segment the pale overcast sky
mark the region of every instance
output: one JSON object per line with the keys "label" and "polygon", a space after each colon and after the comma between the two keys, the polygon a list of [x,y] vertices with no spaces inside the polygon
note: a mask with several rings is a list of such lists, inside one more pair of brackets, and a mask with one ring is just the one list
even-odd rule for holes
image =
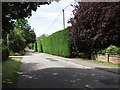
{"label": "pale overcast sky", "polygon": [[[28,21],[32,28],[34,28],[34,30],[36,34],[37,37],[42,36],[40,35],[44,34],[50,35],[55,32],[63,29],[63,14],[61,13],[57,20],[54,24],[49,30],[49,28],[59,14],[62,10],[64,8],[70,4],[72,2],[74,2],[74,0],[62,0],[60,1],[58,2],[60,3],[54,2],[53,2],[49,5],[42,5],[38,8],[36,12],[32,12],[32,16],[28,19]],[[67,23],[70,18],[74,16],[70,14],[72,14],[72,10],[75,9],[71,6],[69,6],[69,7],[65,9],[65,21],[66,27],[69,26],[68,23]]]}

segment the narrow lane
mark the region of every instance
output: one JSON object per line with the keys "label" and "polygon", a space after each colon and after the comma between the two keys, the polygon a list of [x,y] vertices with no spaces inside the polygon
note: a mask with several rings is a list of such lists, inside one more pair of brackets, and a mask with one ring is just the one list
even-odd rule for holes
{"label": "narrow lane", "polygon": [[18,81],[18,87],[16,88],[86,88],[84,87],[91,88],[118,88],[118,75],[117,75],[113,73],[108,72],[96,69],[84,66],[69,62],[67,62],[57,58],[49,56],[43,53],[39,53],[31,51],[32,50],[27,50],[26,54],[23,58],[22,60],[21,71]]}

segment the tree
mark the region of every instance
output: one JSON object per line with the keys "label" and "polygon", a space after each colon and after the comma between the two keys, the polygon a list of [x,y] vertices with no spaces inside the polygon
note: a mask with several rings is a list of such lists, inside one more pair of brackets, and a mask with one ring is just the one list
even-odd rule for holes
{"label": "tree", "polygon": [[34,43],[36,40],[36,36],[34,30],[31,30],[29,34],[29,39],[28,43]]}
{"label": "tree", "polygon": [[20,19],[16,20],[16,22],[14,24],[14,30],[11,30],[10,35],[9,42],[10,40],[9,46],[11,51],[12,50],[14,52],[18,52],[19,54],[19,52],[24,50],[25,46],[29,43],[34,43],[36,38],[36,36],[33,30],[32,28],[31,30],[31,27],[28,22],[27,19]]}
{"label": "tree", "polygon": [[[36,11],[39,6],[40,8],[40,4],[41,5],[49,4],[48,5],[52,2],[57,0],[55,0],[49,0],[49,2],[2,2],[2,34],[3,32],[2,38],[5,39],[6,39],[7,32],[8,33],[10,33],[10,30],[13,30],[13,26],[12,25],[16,19],[30,17],[32,14],[32,10],[35,11]],[[58,0],[56,1],[58,2],[61,0]]]}
{"label": "tree", "polygon": [[14,31],[19,34],[23,36],[22,37],[26,40],[26,44],[30,43],[34,43],[36,38],[36,36],[34,32],[34,28],[33,30],[29,24],[27,19],[17,19],[15,23],[14,24]]}
{"label": "tree", "polygon": [[72,49],[74,54],[77,54],[79,52],[91,53],[97,49],[103,49],[107,47],[112,44],[113,45],[120,46],[120,12],[120,2],[85,2],[80,2],[76,5],[73,6],[75,6],[75,10],[73,11],[74,17],[70,21],[72,25],[70,28],[69,37],[70,35],[71,49]]}
{"label": "tree", "polygon": [[108,53],[112,55],[120,55],[120,48],[113,45],[111,45],[105,49],[106,53]]}
{"label": "tree", "polygon": [[[6,38],[8,33],[9,35],[10,31],[10,30],[14,30],[14,28],[13,24],[15,21],[15,20],[20,18],[22,19],[28,17],[30,17],[32,14],[32,10],[35,11],[38,9],[36,8],[41,6],[39,5],[49,4],[49,2],[2,2],[2,38],[4,41],[5,42],[4,45],[7,45],[6,41],[7,42]],[[35,37],[35,33],[34,35],[32,30],[31,29],[31,34],[32,36],[30,37]]]}
{"label": "tree", "polygon": [[12,50],[15,54],[16,52],[19,53],[21,51],[23,51],[25,47],[25,41],[26,41],[22,36],[21,34],[17,33],[15,32],[17,31],[12,31],[11,30],[10,35],[9,41],[10,39],[9,46],[10,50]]}
{"label": "tree", "polygon": [[32,10],[35,11],[38,9],[36,8],[41,6],[39,5],[50,4],[47,2],[2,2],[2,34],[3,32],[2,38],[5,39],[6,39],[7,32],[8,33],[10,33],[10,30],[13,30],[13,24],[16,19],[30,17],[32,14]]}

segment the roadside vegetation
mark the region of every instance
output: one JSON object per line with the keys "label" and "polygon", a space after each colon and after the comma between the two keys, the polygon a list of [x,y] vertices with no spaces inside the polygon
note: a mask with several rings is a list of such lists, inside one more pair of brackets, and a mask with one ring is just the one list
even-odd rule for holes
{"label": "roadside vegetation", "polygon": [[[66,28],[64,32],[60,31],[53,34],[49,36],[47,36],[44,34],[36,39],[36,35],[35,35],[34,31],[29,24],[26,18],[30,17],[31,15],[31,10],[32,10],[36,11],[38,6],[42,5],[43,4],[49,4],[47,3],[3,3],[3,10],[7,8],[8,7],[10,7],[9,10],[4,12],[3,14],[4,16],[2,17],[5,22],[3,24],[3,46],[7,47],[5,51],[5,52],[9,52],[8,56],[11,55],[23,55],[25,47],[27,48],[34,49],[34,50],[39,52],[43,52],[60,56],[69,57],[81,57],[85,58],[92,59],[92,54],[100,54],[109,53],[112,55],[119,55],[120,53],[120,48],[119,50],[120,45],[119,40],[120,42],[120,34],[119,30],[120,24],[120,8],[120,2],[116,3],[108,3],[104,2],[100,3],[99,2],[95,3],[91,2],[88,3],[84,2],[77,2],[72,5],[74,8],[73,12],[74,18],[69,18],[71,19],[67,22],[71,24],[71,26]],[[21,5],[21,7],[22,8],[14,8],[13,13],[10,13],[14,6],[15,5]],[[110,46],[111,49],[105,49]],[[8,23],[8,27],[6,27],[6,23]],[[22,6],[26,5],[26,7],[22,7]],[[21,12],[18,12],[23,8]],[[6,21],[7,18],[10,21]],[[69,30],[66,29],[69,28]]]}
{"label": "roadside vegetation", "polygon": [[96,63],[105,65],[117,67],[120,67],[120,64],[119,63],[117,64],[118,63],[114,64],[116,63],[102,61],[96,60],[92,60],[80,58],[73,58],[75,59],[85,61]]}
{"label": "roadside vegetation", "polygon": [[[105,2],[100,3],[98,2],[94,3],[90,2],[86,3],[87,2],[82,2],[74,3],[74,5],[70,5],[75,8],[73,11],[74,18],[72,18],[67,22],[71,24],[72,25],[64,30],[59,31],[49,36],[46,36],[45,34],[40,37],[39,36],[36,40],[36,36],[34,30],[29,24],[27,19],[25,18],[29,18],[32,14],[31,10],[36,11],[38,6],[45,4],[50,4],[47,2],[41,2],[37,3],[37,2],[32,3],[26,2],[21,3],[3,2],[2,5],[2,21],[3,19],[2,26],[2,38],[0,41],[2,41],[2,47],[3,79],[3,87],[15,87],[15,85],[19,71],[20,62],[21,58],[8,58],[10,54],[11,55],[23,55],[25,54],[24,50],[26,49],[24,48],[34,49],[35,51],[47,53],[65,57],[84,58],[84,60],[88,59],[92,60],[86,60],[92,62],[104,64],[117,66],[116,64],[112,64],[112,63],[93,60],[92,59],[92,54],[104,54],[108,53],[111,55],[115,55],[120,56],[120,6],[120,2],[109,3]],[[14,7],[19,6],[21,7],[16,8]],[[8,8],[8,10],[5,9]]]}
{"label": "roadside vegetation", "polygon": [[110,53],[108,54],[113,55],[120,56],[120,47],[116,47],[115,45],[110,45],[110,46],[106,48],[103,50],[98,51],[97,53],[99,54],[103,54]]}
{"label": "roadside vegetation", "polygon": [[[72,54],[72,55],[76,56],[80,56],[78,54],[84,53],[85,57],[91,59],[91,54],[95,54],[99,51],[103,50],[111,45],[113,45],[117,47],[120,47],[120,30],[119,32],[120,24],[120,8],[120,2],[115,3],[99,2],[87,2],[89,3],[83,2],[78,2],[78,3],[73,5],[73,6],[75,9],[73,10],[74,18],[71,18],[69,22],[70,24],[71,22],[72,26],[70,26],[69,38]],[[106,51],[109,52],[112,54],[114,54],[108,50]],[[112,51],[114,51],[113,49]]]}
{"label": "roadside vegetation", "polygon": [[[119,56],[120,54],[120,42],[119,44],[120,38],[120,34],[119,30],[120,24],[119,25],[120,15],[119,13],[120,9],[120,2],[116,3],[108,3],[104,2],[102,3],[96,2],[98,3],[88,2],[89,3],[83,2],[77,2],[77,5],[76,3],[72,5],[75,9],[73,10],[74,18],[71,18],[68,23],[72,24],[71,25],[68,31],[66,27],[66,29],[67,35],[63,33],[61,34],[57,32],[47,37],[42,40],[37,41],[34,45],[34,50],[40,52],[41,47],[43,48],[43,52],[60,56],[71,57],[77,57],[91,59],[93,54],[103,54],[103,55],[107,53],[111,55],[115,55]],[[66,42],[69,41],[69,44],[68,44],[61,42],[62,40],[63,38],[65,43]],[[62,45],[65,47],[67,44],[67,48],[70,50],[65,50],[66,48],[63,48]],[[62,37],[66,37],[64,36],[68,36],[67,39]],[[56,34],[56,37],[53,36]],[[38,47],[37,45],[36,43],[38,43]],[[56,38],[59,37],[59,39]],[[41,42],[42,44],[39,43]],[[58,47],[57,45],[58,43]],[[52,38],[53,37],[55,38]],[[65,51],[67,52],[64,52]]]}
{"label": "roadside vegetation", "polygon": [[34,43],[35,41],[36,36],[33,29],[31,27],[28,23],[28,20],[26,19],[19,19],[13,24],[14,26],[14,30],[10,30],[10,34],[8,34],[7,39],[8,37],[7,41],[3,40],[2,39],[3,43],[2,41],[3,48],[2,46],[3,59],[1,60],[5,60],[7,59],[9,55],[13,55],[11,56],[17,55],[21,56],[25,54],[24,50],[26,46],[30,43]]}
{"label": "roadside vegetation", "polygon": [[[24,48],[28,45],[26,44],[32,43],[36,42],[35,41],[36,36],[33,29],[32,29],[27,20],[31,15],[32,17],[32,10],[35,11],[36,11],[39,6],[41,5],[48,4],[48,2],[32,2],[34,3],[28,2],[13,2],[15,3],[11,2],[3,2],[2,5],[2,22],[3,20],[2,25],[2,39],[0,39],[1,42],[2,40],[2,52],[3,54],[2,61],[7,59],[9,55],[24,55]],[[17,9],[16,7],[17,5]],[[7,52],[7,56],[6,54]]]}
{"label": "roadside vegetation", "polygon": [[2,64],[2,87],[5,88],[15,88],[16,86],[18,77],[20,72],[21,58],[8,58],[8,60],[4,61]]}
{"label": "roadside vegetation", "polygon": [[116,63],[102,61],[96,60],[86,60],[90,62],[97,63],[107,65],[109,66],[120,67],[120,64],[114,64]]}

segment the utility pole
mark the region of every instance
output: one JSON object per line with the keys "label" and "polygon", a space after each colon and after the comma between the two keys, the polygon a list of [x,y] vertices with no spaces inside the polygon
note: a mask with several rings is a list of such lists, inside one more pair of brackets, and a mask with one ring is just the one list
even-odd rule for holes
{"label": "utility pole", "polygon": [[63,27],[65,30],[65,19],[64,8],[63,11]]}

